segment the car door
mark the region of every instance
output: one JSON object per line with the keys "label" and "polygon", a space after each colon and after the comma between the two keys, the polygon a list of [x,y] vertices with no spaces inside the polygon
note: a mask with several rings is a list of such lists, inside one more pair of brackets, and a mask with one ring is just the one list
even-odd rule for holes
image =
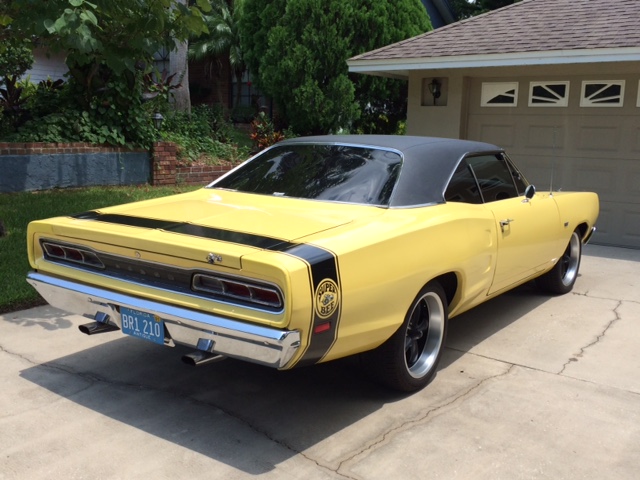
{"label": "car door", "polygon": [[557,250],[557,244],[560,237],[560,219],[556,203],[550,194],[536,194],[530,199],[524,196],[527,184],[503,153],[473,156],[466,158],[467,165],[475,177],[485,206],[492,212],[496,223],[497,243],[497,261],[492,284],[489,295],[508,288],[521,281],[532,276],[549,264]]}

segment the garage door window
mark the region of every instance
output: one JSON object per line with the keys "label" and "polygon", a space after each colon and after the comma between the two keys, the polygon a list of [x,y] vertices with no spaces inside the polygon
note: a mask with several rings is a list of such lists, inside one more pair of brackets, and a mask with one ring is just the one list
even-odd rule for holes
{"label": "garage door window", "polygon": [[486,82],[482,84],[481,99],[481,106],[486,107],[513,107],[517,106],[518,82]]}
{"label": "garage door window", "polygon": [[623,103],[625,82],[624,80],[618,81],[582,81],[582,87],[580,107],[622,107]]}
{"label": "garage door window", "polygon": [[529,107],[567,107],[569,94],[569,84],[568,80],[563,82],[530,82],[529,101]]}

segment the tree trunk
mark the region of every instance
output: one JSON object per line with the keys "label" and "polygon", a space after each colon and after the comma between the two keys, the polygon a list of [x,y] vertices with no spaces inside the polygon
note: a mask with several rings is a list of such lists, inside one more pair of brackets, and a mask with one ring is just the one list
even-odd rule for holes
{"label": "tree trunk", "polygon": [[[175,50],[170,53],[169,60],[169,74],[176,74],[172,83],[181,85],[173,91],[174,108],[178,111],[191,113],[191,104],[189,86],[188,63],[187,55],[188,49],[188,41],[178,43]],[[181,3],[187,6],[187,0],[177,0]]]}
{"label": "tree trunk", "polygon": [[191,104],[189,88],[189,81],[187,55],[188,42],[181,42],[174,51],[171,52],[169,66],[170,74],[176,74],[173,82],[181,85],[173,91],[174,108],[178,111],[186,112],[190,113],[191,108]]}

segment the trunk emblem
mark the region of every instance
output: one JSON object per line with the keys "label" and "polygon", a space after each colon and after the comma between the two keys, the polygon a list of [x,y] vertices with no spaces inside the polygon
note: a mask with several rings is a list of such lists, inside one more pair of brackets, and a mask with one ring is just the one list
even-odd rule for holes
{"label": "trunk emblem", "polygon": [[206,258],[206,261],[210,264],[220,263],[224,260],[223,259],[221,256],[214,253],[209,253]]}

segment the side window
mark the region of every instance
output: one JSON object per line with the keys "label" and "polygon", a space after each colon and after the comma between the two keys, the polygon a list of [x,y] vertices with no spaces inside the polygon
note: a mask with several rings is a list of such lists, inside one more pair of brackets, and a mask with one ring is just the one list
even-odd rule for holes
{"label": "side window", "polygon": [[508,157],[504,155],[505,160],[510,170],[517,190],[519,195],[524,195],[526,189],[529,184],[522,174]]}
{"label": "side window", "polygon": [[465,160],[462,160],[451,179],[445,193],[445,200],[448,202],[458,202],[474,204],[481,204],[482,200],[477,183],[469,166]]}
{"label": "side window", "polygon": [[486,203],[505,199],[518,197],[519,195],[514,183],[514,178],[510,169],[502,155],[499,154],[495,155],[485,155],[470,157],[466,158],[479,184],[483,198]]}

